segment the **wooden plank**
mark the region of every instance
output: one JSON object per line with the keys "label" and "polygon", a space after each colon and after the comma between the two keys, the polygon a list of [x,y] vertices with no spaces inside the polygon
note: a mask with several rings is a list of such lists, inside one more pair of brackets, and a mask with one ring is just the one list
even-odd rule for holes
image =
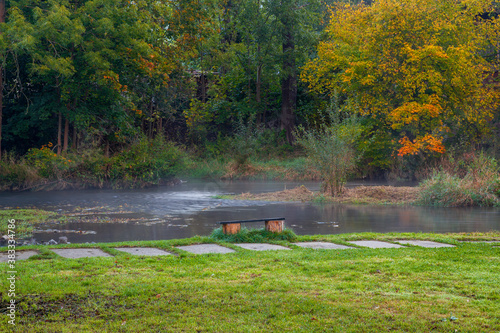
{"label": "wooden plank", "polygon": [[238,223],[257,222],[265,222],[273,220],[285,220],[285,218],[267,218],[265,219],[260,219],[244,220],[226,221],[216,222],[219,224],[229,224]]}
{"label": "wooden plank", "polygon": [[237,223],[231,223],[229,224],[223,224],[223,230],[224,234],[235,234],[239,232],[241,228],[241,224]]}
{"label": "wooden plank", "polygon": [[284,221],[282,220],[276,220],[272,221],[267,221],[265,222],[265,226],[266,230],[273,232],[282,232],[284,228]]}

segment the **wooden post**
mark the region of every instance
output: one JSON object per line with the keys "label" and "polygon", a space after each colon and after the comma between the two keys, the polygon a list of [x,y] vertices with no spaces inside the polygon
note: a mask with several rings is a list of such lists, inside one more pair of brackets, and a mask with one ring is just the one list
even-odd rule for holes
{"label": "wooden post", "polygon": [[223,230],[224,234],[235,234],[239,232],[241,228],[241,224],[239,223],[226,223],[228,224],[223,224]]}
{"label": "wooden post", "polygon": [[282,232],[284,228],[284,220],[278,220],[274,221],[265,221],[265,227],[267,231],[275,232]]}

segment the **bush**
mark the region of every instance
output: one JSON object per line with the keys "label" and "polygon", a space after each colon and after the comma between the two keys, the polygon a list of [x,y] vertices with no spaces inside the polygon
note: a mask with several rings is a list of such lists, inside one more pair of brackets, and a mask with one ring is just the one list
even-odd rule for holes
{"label": "bush", "polygon": [[[459,167],[455,168],[446,167],[446,170],[442,169],[434,172],[430,179],[426,180],[419,185],[421,189],[417,203],[424,205],[447,207],[476,206],[500,206],[500,169],[498,163],[494,158],[486,156],[483,152],[476,156],[468,157],[467,162],[466,172],[464,176],[460,175],[464,166],[464,160],[460,160],[456,162]],[[454,172],[449,170],[457,170]]]}
{"label": "bush", "polygon": [[51,150],[52,143],[47,144],[49,145],[44,145],[40,148],[33,148],[29,149],[25,157],[28,164],[34,167],[42,178],[45,178],[50,180],[55,179],[61,179],[70,169],[72,165],[73,161],[63,156],[58,155]]}
{"label": "bush", "polygon": [[361,132],[361,127],[355,117],[346,117],[341,120],[341,113],[329,108],[328,113],[329,119],[322,119],[322,124],[318,130],[306,130],[300,126],[296,134],[298,144],[304,147],[307,155],[321,174],[324,181],[322,185],[322,192],[335,196],[342,194],[346,182],[349,175],[355,170],[357,161],[361,156],[356,150],[355,143]]}

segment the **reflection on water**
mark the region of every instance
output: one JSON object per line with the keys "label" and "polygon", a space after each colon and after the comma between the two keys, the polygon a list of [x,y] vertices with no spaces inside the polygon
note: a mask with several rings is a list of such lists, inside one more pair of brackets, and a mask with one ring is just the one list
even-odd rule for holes
{"label": "reflection on water", "polygon": [[[182,238],[198,235],[207,235],[218,226],[215,222],[225,220],[250,219],[269,217],[285,217],[287,227],[291,228],[298,234],[332,234],[356,232],[466,232],[500,230],[500,210],[488,208],[444,208],[377,206],[363,206],[331,204],[284,203],[224,200],[213,198],[218,194],[251,192],[259,193],[293,188],[302,184],[313,190],[318,190],[320,184],[316,182],[239,182],[188,182],[178,186],[141,190],[97,190],[52,192],[0,193],[0,207],[37,207],[65,212],[74,212],[97,211],[109,217],[109,223],[87,223],[77,222],[45,228],[60,229],[60,233],[36,233],[36,239],[44,241],[66,235],[71,242],[106,242],[136,240],[148,240]],[[128,223],[113,223],[112,214],[119,212],[123,215],[123,211],[140,218],[133,219]],[[75,233],[74,230],[95,231],[95,233]],[[257,228],[261,225],[251,224]]]}

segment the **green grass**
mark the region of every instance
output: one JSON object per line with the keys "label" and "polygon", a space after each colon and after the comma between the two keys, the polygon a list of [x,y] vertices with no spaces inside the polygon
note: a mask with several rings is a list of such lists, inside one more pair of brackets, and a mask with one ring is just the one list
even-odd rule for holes
{"label": "green grass", "polygon": [[[59,216],[56,213],[43,210],[35,209],[10,209],[6,210],[0,210],[0,235],[4,235],[7,234],[7,228],[9,220],[15,220],[16,229],[16,239],[26,238],[31,236],[36,226],[45,223]],[[64,219],[63,217],[59,217],[60,219]]]}
{"label": "green grass", "polygon": [[238,233],[229,235],[224,234],[222,227],[217,229],[216,229],[211,233],[210,238],[215,239],[213,240],[234,243],[256,243],[272,241],[287,241],[292,242],[297,239],[297,235],[290,229],[286,229],[281,232],[277,233],[272,232],[264,229],[257,229],[247,228],[243,227]]}
{"label": "green grass", "polygon": [[186,168],[177,176],[182,177],[196,179],[234,179],[257,180],[319,180],[319,174],[312,168],[305,157],[281,158],[250,158],[243,164],[239,166],[234,158],[228,157],[220,157],[218,158],[201,159],[193,158],[189,159],[186,164]]}
{"label": "green grass", "polygon": [[[283,240],[277,243],[291,247],[292,251],[258,251],[238,250],[233,254],[195,255],[178,250],[172,246],[216,241],[206,236],[180,240],[96,244],[102,249],[117,256],[109,258],[63,259],[52,254],[44,247],[28,247],[34,249],[43,249],[43,254],[32,260],[17,262],[17,322],[16,331],[21,332],[319,332],[500,332],[500,274],[500,248],[490,244],[460,243],[456,240],[500,240],[500,232],[468,234],[377,234],[373,233],[311,236],[297,236],[298,241],[330,241],[342,244],[349,240],[372,239],[391,241],[398,239],[427,239],[455,244],[456,248],[427,249],[416,247],[397,249],[318,250],[303,249]],[[137,257],[112,250],[116,246],[155,246],[171,251],[178,255],[159,257]],[[6,270],[1,263],[0,288],[7,290]],[[7,327],[8,316],[1,315],[0,327]],[[1,308],[5,310],[8,294],[3,292]],[[218,243],[236,249],[231,243]],[[61,245],[55,247],[75,247],[75,245]]]}

